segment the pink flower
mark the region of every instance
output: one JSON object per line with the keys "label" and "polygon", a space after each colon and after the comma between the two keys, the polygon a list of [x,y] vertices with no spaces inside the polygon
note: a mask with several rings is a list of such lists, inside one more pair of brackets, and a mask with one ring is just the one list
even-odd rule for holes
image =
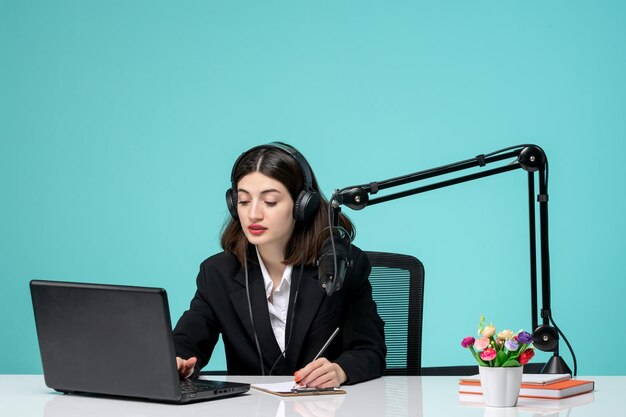
{"label": "pink flower", "polygon": [[481,337],[474,342],[474,347],[475,349],[480,351],[485,349],[490,345],[490,341],[488,337]]}
{"label": "pink flower", "polygon": [[482,352],[480,354],[481,359],[485,361],[489,361],[493,360],[496,356],[496,352],[495,349],[491,348],[487,348]]}
{"label": "pink flower", "polygon": [[530,348],[529,348],[520,354],[520,355],[518,359],[520,363],[520,364],[524,365],[529,362],[532,357],[534,357],[534,349]]}
{"label": "pink flower", "polygon": [[474,337],[469,336],[471,337],[466,337],[463,339],[461,344],[463,348],[467,348],[472,345],[473,345],[475,341]]}

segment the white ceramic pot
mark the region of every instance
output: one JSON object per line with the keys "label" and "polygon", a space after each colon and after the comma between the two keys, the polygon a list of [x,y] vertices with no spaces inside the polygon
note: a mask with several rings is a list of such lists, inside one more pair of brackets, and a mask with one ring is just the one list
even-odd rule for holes
{"label": "white ceramic pot", "polygon": [[487,367],[479,366],[479,371],[484,401],[486,406],[495,407],[515,407],[517,403],[522,381],[523,367]]}

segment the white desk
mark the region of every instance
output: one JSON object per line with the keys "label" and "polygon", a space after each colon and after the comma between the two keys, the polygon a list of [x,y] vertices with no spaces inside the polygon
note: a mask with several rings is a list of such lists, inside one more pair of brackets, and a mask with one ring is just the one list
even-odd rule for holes
{"label": "white desk", "polygon": [[[345,417],[440,416],[507,417],[546,416],[561,417],[597,416],[608,417],[625,415],[626,376],[584,377],[596,381],[595,393],[585,394],[584,404],[559,410],[557,401],[546,401],[544,407],[528,407],[522,398],[516,408],[489,408],[479,405],[464,405],[459,402],[457,391],[457,377],[386,377],[353,386],[345,386],[348,395],[283,398],[251,389],[249,393],[235,397],[186,405],[172,405],[130,400],[58,394],[45,386],[42,375],[0,375],[0,415],[5,416],[48,417],[144,417],[228,417],[232,416],[297,417]],[[241,382],[274,382],[285,381],[285,377],[234,377],[216,376],[211,379],[225,379]]]}

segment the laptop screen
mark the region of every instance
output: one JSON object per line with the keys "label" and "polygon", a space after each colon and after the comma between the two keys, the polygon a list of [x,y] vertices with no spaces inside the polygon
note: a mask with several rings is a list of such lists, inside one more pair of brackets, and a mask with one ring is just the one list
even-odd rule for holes
{"label": "laptop screen", "polygon": [[56,390],[64,392],[84,392],[176,401],[180,398],[180,384],[175,362],[175,353],[171,331],[171,324],[166,292],[162,289],[154,288],[33,280],[30,285],[40,350],[46,385]]}

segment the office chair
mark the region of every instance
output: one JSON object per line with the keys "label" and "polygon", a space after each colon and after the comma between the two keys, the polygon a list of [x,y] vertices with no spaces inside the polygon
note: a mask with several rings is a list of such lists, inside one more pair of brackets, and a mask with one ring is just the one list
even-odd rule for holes
{"label": "office chair", "polygon": [[[385,375],[460,376],[466,376],[473,375],[478,373],[477,365],[453,366],[421,367],[421,354],[424,282],[424,268],[422,263],[414,257],[400,254],[366,251],[372,268],[370,276],[374,300],[377,305],[378,312],[385,323],[385,337],[388,350],[387,354]],[[545,363],[531,363],[524,365],[524,373],[539,373]]]}
{"label": "office chair", "polygon": [[423,264],[415,257],[401,254],[366,251],[372,268],[369,279],[372,287],[373,298],[377,305],[378,312],[385,323],[385,337],[387,348],[386,366],[385,375],[421,375],[421,359],[424,271]]}

